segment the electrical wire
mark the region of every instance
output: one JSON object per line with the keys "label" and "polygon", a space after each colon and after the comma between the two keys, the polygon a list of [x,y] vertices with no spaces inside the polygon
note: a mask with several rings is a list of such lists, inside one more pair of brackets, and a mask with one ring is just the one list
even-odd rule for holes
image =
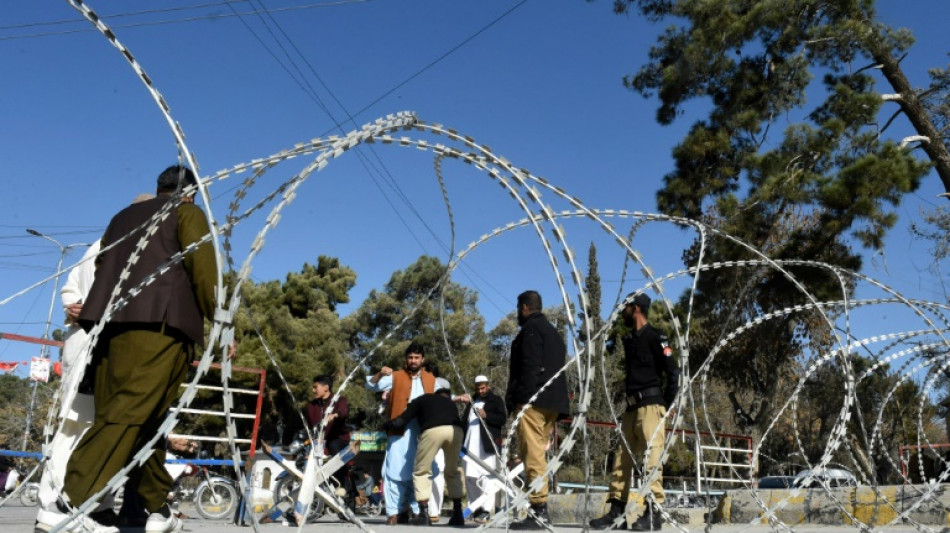
{"label": "electrical wire", "polygon": [[[231,18],[235,16],[250,15],[255,12],[246,12],[238,14],[212,14],[193,17],[117,25],[112,26],[113,29],[135,28],[176,23]],[[98,30],[87,28],[80,29],[7,36],[0,36],[0,41],[33,38],[58,36],[72,34],[94,32]],[[368,2],[373,0],[338,0],[338,1],[287,7],[274,9],[273,12],[283,12],[317,8],[334,7],[347,4]],[[114,18],[169,11],[201,8],[230,3],[226,1],[216,3],[146,11],[125,13],[108,16]],[[57,21],[0,26],[0,31],[26,28],[44,25],[55,25],[85,21],[83,19]]]}

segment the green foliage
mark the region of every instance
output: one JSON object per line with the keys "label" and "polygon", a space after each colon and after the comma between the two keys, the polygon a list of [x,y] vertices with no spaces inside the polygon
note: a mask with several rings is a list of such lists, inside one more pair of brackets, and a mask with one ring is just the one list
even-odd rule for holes
{"label": "green foliage", "polygon": [[[616,12],[636,9],[651,20],[672,23],[651,48],[647,63],[623,82],[636,93],[658,99],[657,122],[667,125],[681,116],[687,103],[698,100],[709,104],[707,115],[693,124],[685,138],[673,150],[675,169],[667,175],[656,199],[663,213],[701,219],[739,238],[776,259],[804,259],[821,261],[857,270],[861,267],[860,247],[878,249],[896,220],[896,208],[906,194],[915,191],[933,162],[943,178],[939,153],[928,151],[924,161],[881,135],[882,97],[874,88],[877,75],[903,96],[898,103],[917,132],[941,140],[932,130],[931,114],[947,100],[929,96],[931,116],[916,104],[918,93],[907,87],[897,61],[912,46],[911,34],[876,22],[873,0],[818,2],[811,0],[708,0],[615,0]],[[817,314],[803,313],[758,324],[718,354],[712,377],[728,385],[736,421],[745,432],[768,423],[774,408],[771,398],[781,381],[797,373],[804,358],[828,345],[830,334]],[[776,271],[753,266],[702,273],[695,296],[689,360],[693,371],[706,359],[723,336],[756,316],[805,302],[804,295]],[[842,298],[836,279],[816,269],[797,268],[793,272],[819,299]],[[713,240],[705,250],[704,262],[750,259],[755,255],[729,241]],[[947,75],[934,72],[934,93],[946,95]],[[698,245],[684,253],[684,264],[694,267],[700,259]],[[861,68],[877,63],[884,65],[880,71]]]}
{"label": "green foliage", "polygon": [[[361,359],[376,347],[373,357],[365,363],[375,370],[383,366],[403,368],[405,348],[413,341],[421,342],[426,348],[426,360],[438,362],[443,377],[448,378],[455,388],[460,388],[459,380],[450,361],[454,361],[462,377],[470,381],[465,383],[466,389],[473,388],[470,380],[498,361],[491,356],[484,321],[477,309],[477,293],[449,280],[443,280],[445,266],[436,258],[422,255],[417,261],[403,270],[394,273],[381,291],[372,290],[359,309],[345,319],[343,327],[348,344],[353,356]],[[407,317],[401,328],[396,327]]]}
{"label": "green foliage", "polygon": [[[334,375],[340,380],[354,365],[345,355],[347,347],[340,319],[336,312],[338,304],[349,302],[348,292],[356,282],[356,272],[340,263],[338,259],[320,256],[316,266],[305,263],[299,272],[288,273],[283,283],[275,280],[258,283],[249,282],[242,286],[242,305],[235,317],[235,335],[238,347],[235,365],[267,370],[266,394],[262,408],[261,437],[270,443],[276,439],[278,425],[284,425],[284,440],[291,439],[294,431],[302,426],[299,410],[310,397],[312,378],[320,374]],[[223,420],[215,417],[204,417],[194,421],[196,432],[217,435],[223,431]],[[235,398],[238,412],[254,412],[256,397],[240,395]],[[253,388],[254,376],[235,372],[234,378],[238,387]],[[291,386],[288,393],[271,361],[271,357],[280,365],[280,372]],[[214,395],[202,395],[197,401],[215,402]],[[363,396],[356,387],[355,396]],[[220,379],[213,375],[212,382]],[[352,400],[349,389],[346,395]]]}
{"label": "green foliage", "polygon": [[[0,377],[0,448],[22,450],[24,429],[33,391],[31,380],[4,373]],[[37,382],[36,397],[33,419],[27,445],[26,450],[33,451],[39,450],[43,441],[43,430],[51,404],[53,395],[60,382],[55,376],[51,374],[51,380],[47,383]]]}

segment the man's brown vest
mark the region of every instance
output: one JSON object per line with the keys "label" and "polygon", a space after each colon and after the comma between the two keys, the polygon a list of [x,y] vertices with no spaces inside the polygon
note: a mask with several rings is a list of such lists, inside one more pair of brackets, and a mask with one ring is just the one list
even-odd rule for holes
{"label": "man's brown vest", "polygon": [[[200,209],[192,204],[183,204],[168,212],[148,241],[125,280],[120,280],[120,275],[134,252],[144,232],[141,226],[148,226],[148,222],[168,201],[167,196],[131,205],[114,216],[103,236],[101,246],[103,250],[125,236],[133,233],[98,258],[95,279],[77,322],[87,331],[103,318],[110,296],[115,288],[119,287],[119,297],[128,296],[130,289],[138,287],[141,281],[153,274],[181,248],[178,238],[178,221],[176,209]],[[160,274],[138,294],[128,300],[127,304],[112,314],[109,324],[164,324],[180,332],[199,345],[204,346],[203,318],[188,273],[179,261]]]}
{"label": "man's brown vest", "polygon": [[[395,418],[402,414],[407,408],[412,385],[412,377],[405,369],[392,372],[392,384],[387,405],[390,420]],[[423,369],[420,372],[424,393],[430,393],[434,392],[435,382],[435,376],[431,373]],[[402,434],[404,430],[393,430],[388,434],[395,435]]]}

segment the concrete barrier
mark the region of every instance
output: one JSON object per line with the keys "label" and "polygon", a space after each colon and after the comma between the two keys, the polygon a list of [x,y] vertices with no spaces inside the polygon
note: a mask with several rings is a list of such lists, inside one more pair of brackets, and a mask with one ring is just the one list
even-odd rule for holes
{"label": "concrete barrier", "polygon": [[[715,521],[725,523],[766,524],[772,517],[788,525],[805,524],[840,525],[853,525],[857,522],[871,526],[897,525],[911,521],[922,524],[946,526],[950,525],[950,496],[943,486],[931,487],[927,485],[903,485],[895,486],[838,488],[827,492],[821,488],[800,490],[797,494],[792,490],[738,490],[728,491],[716,512]],[[900,520],[900,515],[906,512],[906,520]]]}
{"label": "concrete barrier", "polygon": [[[584,516],[584,510],[587,504],[584,493],[574,493],[570,494],[549,494],[548,509],[553,523],[559,525],[581,524]],[[709,510],[702,508],[676,508],[668,507],[664,509],[679,525],[700,525],[705,523]],[[602,492],[590,494],[590,502],[587,520],[597,518],[606,512],[609,506],[606,502],[606,493]],[[644,509],[642,499],[635,493],[631,493],[627,508],[627,519],[629,524],[635,521],[642,513]]]}

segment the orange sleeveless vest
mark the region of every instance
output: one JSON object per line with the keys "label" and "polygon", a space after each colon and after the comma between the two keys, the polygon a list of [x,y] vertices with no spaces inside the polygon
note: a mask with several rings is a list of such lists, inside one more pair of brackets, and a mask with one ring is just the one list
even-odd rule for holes
{"label": "orange sleeveless vest", "polygon": [[[402,414],[408,406],[412,383],[412,378],[405,369],[392,372],[392,384],[387,405],[387,409],[390,420],[395,418]],[[434,393],[435,379],[434,375],[424,369],[420,371],[424,393]],[[390,435],[401,435],[404,430],[394,430],[389,432]]]}

